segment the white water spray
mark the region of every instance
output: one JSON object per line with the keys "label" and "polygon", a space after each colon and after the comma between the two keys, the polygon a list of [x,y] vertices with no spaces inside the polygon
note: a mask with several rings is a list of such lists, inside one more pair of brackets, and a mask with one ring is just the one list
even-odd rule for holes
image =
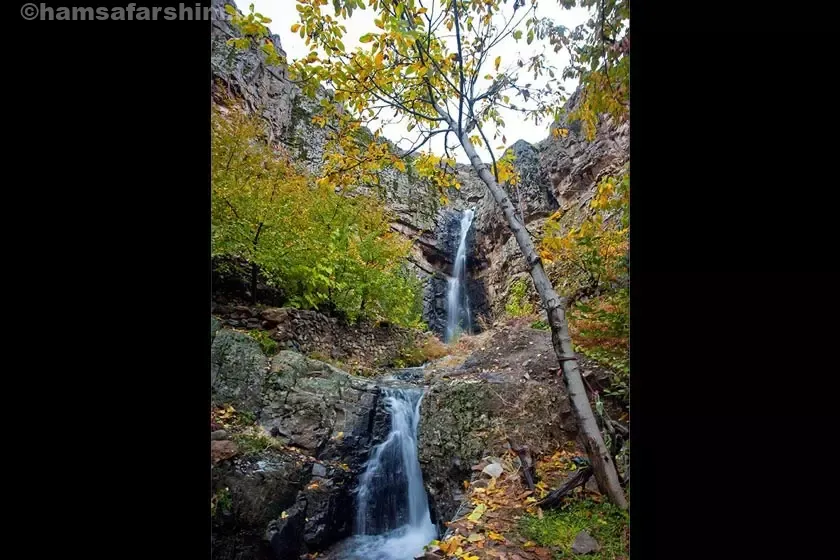
{"label": "white water spray", "polygon": [[343,560],[410,560],[423,552],[423,547],[437,536],[435,527],[431,521],[426,493],[423,485],[422,474],[417,455],[417,435],[423,391],[419,389],[400,389],[382,388],[391,419],[391,429],[386,439],[372,450],[358,486],[355,536],[348,540],[339,552]]}
{"label": "white water spray", "polygon": [[[447,321],[445,339],[448,343],[456,336],[460,321],[462,305],[461,297],[462,287],[465,283],[466,263],[466,242],[468,233],[474,217],[474,209],[470,208],[464,211],[460,223],[460,239],[453,267],[453,275],[448,278],[447,295]],[[465,296],[465,303],[464,307],[466,314],[466,328],[469,329],[471,320],[468,300]]]}

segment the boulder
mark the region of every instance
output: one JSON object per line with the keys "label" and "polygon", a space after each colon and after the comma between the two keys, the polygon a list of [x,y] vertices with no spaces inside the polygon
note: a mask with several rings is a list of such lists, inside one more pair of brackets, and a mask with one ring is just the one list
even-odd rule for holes
{"label": "boulder", "polygon": [[286,350],[279,353],[272,360],[266,384],[265,405],[260,415],[261,424],[269,432],[279,433],[291,443],[313,454],[333,449],[333,456],[339,456],[352,449],[348,444],[367,437],[369,420],[377,395],[377,387],[366,379],[352,376],[326,363],[310,359],[296,352]]}
{"label": "boulder", "polygon": [[[300,461],[299,457],[289,452],[268,449],[262,452],[237,458],[214,465],[211,470],[211,480],[215,492],[225,491],[230,504],[230,514],[218,512],[212,521],[212,559],[217,560],[241,560],[250,559],[267,560],[275,558],[266,539],[266,531],[272,521],[281,519],[283,513],[294,505],[298,494],[309,481],[309,465]],[[282,539],[295,543],[293,527],[282,532]],[[276,540],[273,544],[281,548]],[[300,530],[304,525],[301,518]]]}
{"label": "boulder", "polygon": [[286,516],[271,521],[266,532],[266,538],[276,559],[296,558],[300,555],[303,538],[303,531],[305,523],[306,509],[306,503],[304,499],[296,503],[286,512]]}
{"label": "boulder", "polygon": [[576,537],[572,545],[572,552],[577,555],[583,555],[598,552],[601,548],[598,542],[590,535],[585,531],[580,531]]}
{"label": "boulder", "polygon": [[231,404],[238,410],[254,411],[259,409],[262,401],[261,395],[268,362],[257,341],[245,334],[225,329],[218,331],[211,344],[211,397],[213,405]]}
{"label": "boulder", "polygon": [[233,441],[227,440],[218,441],[214,439],[211,443],[211,462],[214,464],[231,458],[237,455],[239,452],[238,446]]}

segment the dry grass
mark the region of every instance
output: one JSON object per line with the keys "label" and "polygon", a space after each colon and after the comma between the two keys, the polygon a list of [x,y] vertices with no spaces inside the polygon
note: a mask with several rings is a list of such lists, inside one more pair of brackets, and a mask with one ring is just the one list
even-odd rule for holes
{"label": "dry grass", "polygon": [[442,342],[435,336],[429,336],[421,347],[421,351],[426,361],[431,361],[439,359],[450,354],[451,351],[449,347]]}

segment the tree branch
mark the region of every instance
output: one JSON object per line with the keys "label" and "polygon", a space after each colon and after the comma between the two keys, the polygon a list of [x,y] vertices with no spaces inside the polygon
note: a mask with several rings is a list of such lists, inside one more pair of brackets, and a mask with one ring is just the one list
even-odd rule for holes
{"label": "tree branch", "polygon": [[457,52],[460,77],[458,95],[459,95],[458,118],[458,125],[457,134],[460,136],[463,130],[462,125],[464,90],[463,54],[461,39],[459,18],[458,9],[458,0],[452,0],[452,5],[454,10],[455,26],[456,30]]}

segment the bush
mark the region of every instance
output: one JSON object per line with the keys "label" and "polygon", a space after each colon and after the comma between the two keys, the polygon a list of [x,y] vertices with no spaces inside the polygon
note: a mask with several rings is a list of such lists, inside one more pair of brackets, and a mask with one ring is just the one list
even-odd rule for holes
{"label": "bush", "polygon": [[268,144],[260,120],[236,111],[223,114],[217,109],[212,119],[212,155],[211,238],[212,256],[243,261],[256,268],[271,287],[280,289],[291,306],[331,312],[353,321],[358,319],[383,320],[403,326],[419,325],[422,308],[420,280],[406,268],[411,242],[390,230],[391,217],[379,199],[356,193],[349,197],[336,192],[336,185],[324,178],[316,180],[284,151]]}
{"label": "bush", "polygon": [[397,368],[418,367],[429,362],[443,357],[449,354],[449,349],[436,336],[429,336],[419,345],[414,341],[406,345],[400,350],[397,358],[393,360],[392,366]]}
{"label": "bush", "polygon": [[525,280],[520,278],[513,282],[509,290],[507,301],[505,308],[506,313],[511,317],[521,317],[533,315],[535,311],[534,305],[532,304],[528,295],[528,286]]}
{"label": "bush", "polygon": [[270,337],[270,333],[268,331],[260,330],[252,330],[247,333],[258,342],[263,352],[268,356],[272,356],[279,352],[279,346],[277,342]]}

